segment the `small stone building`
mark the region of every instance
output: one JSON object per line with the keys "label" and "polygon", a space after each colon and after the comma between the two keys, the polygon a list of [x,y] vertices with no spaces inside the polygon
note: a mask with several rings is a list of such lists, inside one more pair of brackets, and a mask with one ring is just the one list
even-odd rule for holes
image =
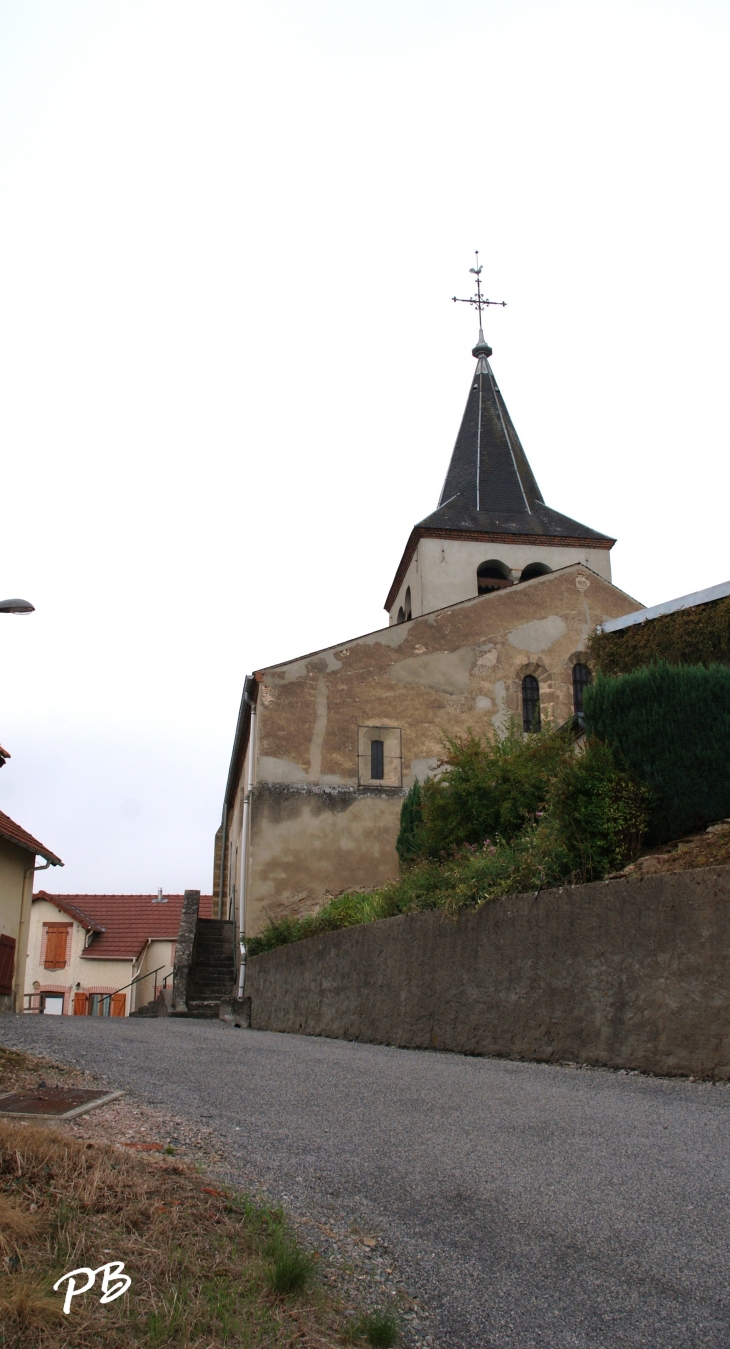
{"label": "small stone building", "polygon": [[597,624],[638,609],[640,604],[611,584],[610,553],[614,540],[546,507],[491,370],[489,349],[480,330],[466,407],[437,509],[413,528],[386,600],[388,627],[254,673],[245,682],[215,851],[214,891],[220,916],[238,918],[245,936],[257,934],[268,919],[311,912],[329,897],[351,888],[372,888],[397,874],[396,840],[402,799],[412,783],[437,769],[446,737],[469,731],[500,735],[513,717],[526,733],[549,719],[556,728],[582,707],[582,692],[591,675],[585,647]]}

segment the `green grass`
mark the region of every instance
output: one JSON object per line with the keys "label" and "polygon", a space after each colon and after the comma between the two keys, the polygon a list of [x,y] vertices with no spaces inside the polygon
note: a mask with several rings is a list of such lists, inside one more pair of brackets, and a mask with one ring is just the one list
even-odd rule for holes
{"label": "green grass", "polygon": [[351,1327],[350,1338],[355,1342],[364,1340],[373,1349],[391,1349],[399,1343],[400,1335],[397,1321],[390,1311],[376,1311],[359,1318]]}

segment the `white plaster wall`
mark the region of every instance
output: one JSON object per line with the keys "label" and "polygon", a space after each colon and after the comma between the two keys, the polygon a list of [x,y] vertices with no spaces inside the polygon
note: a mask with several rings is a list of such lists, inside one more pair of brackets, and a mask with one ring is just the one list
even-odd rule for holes
{"label": "white plaster wall", "polygon": [[[150,976],[142,979],[127,993],[132,995],[130,1011],[142,1006],[151,1001],[154,995],[156,982],[159,989],[167,975],[170,988],[173,969],[175,943],[163,940],[153,940],[148,943],[136,968],[134,978],[137,974]],[[162,966],[155,975],[151,972]]]}
{"label": "white plaster wall", "polygon": [[[100,986],[116,989],[128,984],[137,972],[131,960],[81,959],[87,931],[49,900],[35,899],[32,905],[25,979],[25,993],[32,993],[34,981],[43,987],[50,985],[60,986],[71,990],[71,997],[78,981],[81,992]],[[41,962],[43,923],[72,923],[66,969],[46,970]],[[134,990],[127,990],[125,1014],[135,1007],[129,996]],[[170,943],[159,943],[169,948]]]}
{"label": "white plaster wall", "polygon": [[605,580],[611,581],[610,551],[606,549],[530,544],[505,544],[467,540],[427,538],[420,540],[398,596],[390,612],[390,623],[394,624],[407,587],[411,586],[412,612],[414,617],[478,596],[477,569],[481,563],[494,560],[502,562],[518,578],[524,568],[534,562],[543,563],[553,571],[579,563],[584,563]]}

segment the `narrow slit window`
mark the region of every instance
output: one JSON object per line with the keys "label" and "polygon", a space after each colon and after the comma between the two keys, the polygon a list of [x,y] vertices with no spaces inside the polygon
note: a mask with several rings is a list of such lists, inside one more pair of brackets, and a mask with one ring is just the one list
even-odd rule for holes
{"label": "narrow slit window", "polygon": [[370,776],[372,780],[383,780],[384,776],[384,741],[380,739],[372,739],[370,749],[370,765],[371,769]]}
{"label": "narrow slit window", "polygon": [[526,733],[535,732],[541,730],[540,705],[540,696],[539,683],[536,677],[532,675],[526,675],[522,681],[522,695],[523,729]]}
{"label": "narrow slit window", "polygon": [[592,682],[592,675],[590,669],[584,664],[578,663],[573,666],[572,676],[574,712],[577,714],[583,712],[583,705],[584,691]]}

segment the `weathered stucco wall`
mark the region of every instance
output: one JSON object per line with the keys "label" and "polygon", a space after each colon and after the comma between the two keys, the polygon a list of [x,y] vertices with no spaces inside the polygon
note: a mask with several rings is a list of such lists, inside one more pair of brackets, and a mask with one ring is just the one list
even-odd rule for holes
{"label": "weathered stucco wall", "polygon": [[251,814],[251,857],[246,908],[246,935],[260,931],[268,918],[297,917],[315,910],[328,895],[336,895],[347,889],[369,889],[398,874],[396,846],[403,792],[373,789],[344,789],[261,784],[254,789]]}
{"label": "weathered stucco wall", "polygon": [[413,617],[478,596],[477,568],[484,562],[501,562],[511,574],[513,581],[518,581],[523,569],[531,563],[541,562],[553,572],[581,562],[610,583],[611,579],[610,551],[606,548],[591,548],[589,539],[579,548],[548,539],[530,544],[426,537],[420,539],[389,613],[390,624],[396,623],[399,608],[405,605],[406,591],[410,590]]}
{"label": "weathered stucco wall", "polygon": [[[584,661],[588,639],[599,622],[635,610],[639,604],[581,563],[502,591],[498,591],[258,672],[251,826],[247,847],[246,936],[259,932],[267,916],[305,912],[347,888],[371,888],[396,874],[395,842],[401,791],[433,771],[443,753],[445,735],[501,732],[511,715],[521,724],[521,684],[525,674],[538,678],[543,719],[558,727],[573,712],[572,671],[575,661]],[[225,913],[237,907],[243,865],[242,831],[250,745],[242,758],[237,788],[227,821]],[[377,727],[384,742],[388,772],[383,787],[368,797],[362,789],[371,785],[367,728]],[[397,763],[392,757],[392,744],[401,747]]]}
{"label": "weathered stucco wall", "polygon": [[572,714],[572,666],[581,656],[597,623],[639,608],[635,601],[581,564],[374,633],[259,673],[256,781],[358,785],[357,725],[391,725],[402,729],[403,787],[425,774],[443,752],[443,735],[499,729],[510,714],[521,717],[521,681],[525,674],[535,674],[539,681],[542,707],[558,725]]}
{"label": "weathered stucco wall", "polygon": [[547,1061],[575,1061],[668,1074],[690,1074],[730,1079],[730,866],[620,880],[506,898],[451,919],[438,912],[394,918],[310,939],[249,960],[245,992],[251,996],[251,1026],[256,1029],[312,1034],[409,1047]]}

